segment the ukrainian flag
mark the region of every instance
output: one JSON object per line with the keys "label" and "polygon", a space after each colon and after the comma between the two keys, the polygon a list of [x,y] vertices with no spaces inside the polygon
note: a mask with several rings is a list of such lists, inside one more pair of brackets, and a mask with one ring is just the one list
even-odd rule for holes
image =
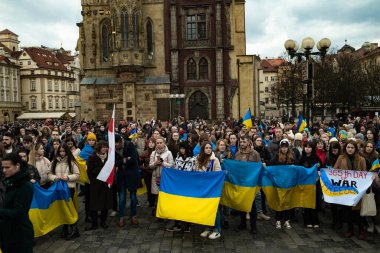
{"label": "ukrainian flag", "polygon": [[301,132],[307,127],[307,123],[306,120],[304,120],[302,115],[300,115],[298,119],[298,123],[296,128],[296,132]]}
{"label": "ukrainian flag", "polygon": [[247,212],[251,211],[252,204],[255,198],[257,192],[260,188],[258,184],[262,169],[262,163],[240,161],[234,160],[229,160],[225,159],[222,165],[222,169],[227,171],[223,187],[221,199],[220,203],[231,208],[242,211]]}
{"label": "ukrainian flag", "polygon": [[156,216],[160,218],[179,220],[194,223],[210,226],[214,226],[218,207],[222,190],[225,173],[224,171],[210,172],[192,172],[182,171],[174,169],[164,168],[162,171]]}
{"label": "ukrainian flag", "polygon": [[378,159],[376,159],[373,163],[371,167],[370,171],[375,171],[379,169],[380,168],[380,164]]}
{"label": "ukrainian flag", "polygon": [[74,224],[78,219],[78,214],[74,206],[67,183],[61,180],[59,180],[48,189],[44,189],[37,184],[33,184],[34,194],[29,213],[29,217],[33,225],[35,237],[43,236],[57,227],[64,224]]}
{"label": "ukrainian flag", "polygon": [[253,124],[252,125],[251,112],[249,107],[243,119],[243,123],[247,128],[251,128]]}
{"label": "ukrainian flag", "polygon": [[278,166],[267,166],[263,171],[260,185],[261,185],[266,196],[269,207],[276,211],[281,211],[299,207],[315,209],[316,195],[316,182],[318,177],[317,170],[317,165],[315,165],[311,168],[306,168],[301,166],[289,165],[282,165]]}

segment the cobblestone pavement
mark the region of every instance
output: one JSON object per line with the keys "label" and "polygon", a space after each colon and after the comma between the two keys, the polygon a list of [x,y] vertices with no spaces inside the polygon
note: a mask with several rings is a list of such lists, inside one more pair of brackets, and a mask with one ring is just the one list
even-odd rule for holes
{"label": "cobblestone pavement", "polygon": [[342,236],[343,231],[334,231],[329,228],[328,212],[320,214],[321,229],[305,229],[301,223],[302,219],[298,214],[298,223],[292,223],[293,229],[289,230],[283,229],[278,231],[274,227],[274,220],[257,222],[258,235],[251,235],[248,230],[237,232],[233,230],[241,219],[231,215],[230,220],[231,229],[222,230],[222,237],[216,240],[204,239],[199,236],[203,228],[199,225],[192,225],[190,233],[176,232],[168,232],[164,229],[172,224],[168,221],[158,222],[150,215],[151,211],[145,201],[145,195],[140,200],[141,206],[138,210],[140,224],[136,227],[129,224],[121,229],[117,227],[118,217],[109,217],[107,221],[110,226],[107,230],[100,228],[98,230],[85,232],[84,213],[81,209],[79,225],[81,236],[73,241],[67,241],[58,237],[62,229],[58,228],[47,235],[36,240],[35,252],[39,253],[52,252],[56,253],[71,252],[82,253],[86,252],[97,253],[126,253],[149,252],[153,253],[164,252],[213,252],[217,253],[230,252],[322,252],[326,253],[341,252],[380,252],[380,234],[366,234],[366,241],[361,241],[354,237],[347,239]]}

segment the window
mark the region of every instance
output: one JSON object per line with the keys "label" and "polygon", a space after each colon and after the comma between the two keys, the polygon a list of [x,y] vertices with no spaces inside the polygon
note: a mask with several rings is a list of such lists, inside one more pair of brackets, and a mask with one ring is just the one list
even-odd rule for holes
{"label": "window", "polygon": [[69,99],[69,108],[73,108],[74,107],[73,104],[73,99]]}
{"label": "window", "polygon": [[67,83],[69,84],[69,89],[68,90],[70,91],[74,91],[73,88],[72,82]]}
{"label": "window", "polygon": [[36,98],[35,96],[31,96],[31,109],[37,109],[37,105]]}
{"label": "window", "polygon": [[275,76],[271,76],[271,81],[275,81]]}
{"label": "window", "polygon": [[199,79],[202,80],[208,80],[208,62],[205,58],[201,58],[199,62]]}
{"label": "window", "polygon": [[66,108],[66,98],[64,97],[61,98],[62,102],[62,108]]}
{"label": "window", "polygon": [[153,52],[153,30],[152,23],[149,19],[146,25],[147,41],[147,51],[150,56]]}
{"label": "window", "polygon": [[10,101],[10,91],[6,90],[5,93],[5,101]]}
{"label": "window", "polygon": [[30,82],[30,90],[32,91],[36,91],[36,80],[35,79],[31,79]]}
{"label": "window", "polygon": [[121,23],[120,27],[121,29],[121,46],[124,50],[125,49],[129,47],[129,22],[127,10],[124,9],[123,11],[122,9],[120,21]]}
{"label": "window", "polygon": [[204,14],[200,14],[196,15],[193,15],[187,16],[186,31],[186,36],[187,40],[200,40],[205,39],[207,38],[206,33],[207,35],[206,22],[206,15]]}
{"label": "window", "polygon": [[133,19],[133,39],[134,45],[133,43],[134,49],[138,49],[139,47],[139,17],[138,12],[139,11],[135,10],[132,17]]}
{"label": "window", "polygon": [[14,91],[13,96],[13,101],[16,102],[18,101],[18,92],[16,91]]}
{"label": "window", "polygon": [[31,65],[31,61],[28,61],[28,65]]}
{"label": "window", "polygon": [[190,58],[187,62],[187,80],[194,80],[198,79],[196,77],[196,63],[193,58]]}
{"label": "window", "polygon": [[111,38],[110,29],[110,22],[111,21],[107,20],[102,23],[101,28],[102,34],[101,34],[102,52],[102,58],[104,62],[107,62],[109,60],[110,52],[110,36]]}
{"label": "window", "polygon": [[58,80],[55,80],[54,87],[54,91],[57,91],[55,92],[59,91],[59,85]]}
{"label": "window", "polygon": [[4,91],[2,90],[0,90],[0,101],[4,101]]}
{"label": "window", "polygon": [[265,103],[268,104],[269,102],[269,98],[265,98]]}
{"label": "window", "polygon": [[275,98],[271,98],[271,103],[274,104],[275,102]]}
{"label": "window", "polygon": [[63,91],[64,93],[65,89],[65,85],[66,85],[65,81],[62,80],[61,83],[61,91]]}
{"label": "window", "polygon": [[265,76],[265,81],[269,81],[269,80],[268,76]]}
{"label": "window", "polygon": [[55,109],[59,109],[59,97],[57,97],[59,96],[55,97]]}
{"label": "window", "polygon": [[265,92],[269,92],[269,88],[267,87],[265,87]]}
{"label": "window", "polygon": [[49,109],[53,109],[53,98],[54,97],[50,96],[48,98],[48,105]]}
{"label": "window", "polygon": [[34,75],[34,70],[31,70],[31,75]]}
{"label": "window", "polygon": [[52,80],[50,79],[48,79],[48,84],[47,89],[48,91],[52,91]]}

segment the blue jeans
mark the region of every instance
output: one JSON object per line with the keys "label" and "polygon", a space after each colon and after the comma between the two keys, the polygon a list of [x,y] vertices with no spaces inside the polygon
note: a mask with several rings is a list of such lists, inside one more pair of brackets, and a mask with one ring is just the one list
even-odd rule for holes
{"label": "blue jeans", "polygon": [[262,204],[261,191],[258,191],[255,198],[255,204],[257,213],[261,213],[263,212],[262,208]]}
{"label": "blue jeans", "polygon": [[221,217],[219,207],[216,215],[215,225],[214,228],[214,232],[221,232]]}
{"label": "blue jeans", "polygon": [[[118,184],[118,186],[119,212],[119,217],[121,218],[125,216],[126,214],[126,209],[125,211],[126,203],[126,189],[124,185],[119,186]],[[130,215],[131,217],[136,216],[137,212],[137,198],[136,191],[132,191],[131,193],[130,191],[130,209],[131,207]]]}

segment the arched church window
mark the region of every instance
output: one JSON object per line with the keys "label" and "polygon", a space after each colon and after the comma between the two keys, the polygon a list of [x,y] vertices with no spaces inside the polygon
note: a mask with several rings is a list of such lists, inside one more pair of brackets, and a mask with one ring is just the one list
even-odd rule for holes
{"label": "arched church window", "polygon": [[133,22],[133,45],[135,49],[138,49],[139,47],[139,16],[137,10],[134,10],[132,18]]}
{"label": "arched church window", "polygon": [[146,25],[147,42],[147,50],[149,55],[153,54],[153,28],[152,23],[149,19]]}
{"label": "arched church window", "polygon": [[104,20],[106,21],[102,22],[101,29],[102,33],[101,35],[102,57],[104,62],[106,62],[109,60],[110,54],[110,39],[111,33],[110,28],[110,24],[109,20]]}
{"label": "arched church window", "polygon": [[121,44],[122,48],[125,49],[129,47],[129,23],[128,14],[126,9],[123,9],[121,12],[120,20]]}
{"label": "arched church window", "polygon": [[197,79],[196,72],[196,63],[194,59],[192,58],[190,58],[187,62],[187,80],[195,80]]}
{"label": "arched church window", "polygon": [[199,79],[202,80],[206,80],[210,79],[208,77],[208,62],[206,58],[201,58],[199,62]]}

